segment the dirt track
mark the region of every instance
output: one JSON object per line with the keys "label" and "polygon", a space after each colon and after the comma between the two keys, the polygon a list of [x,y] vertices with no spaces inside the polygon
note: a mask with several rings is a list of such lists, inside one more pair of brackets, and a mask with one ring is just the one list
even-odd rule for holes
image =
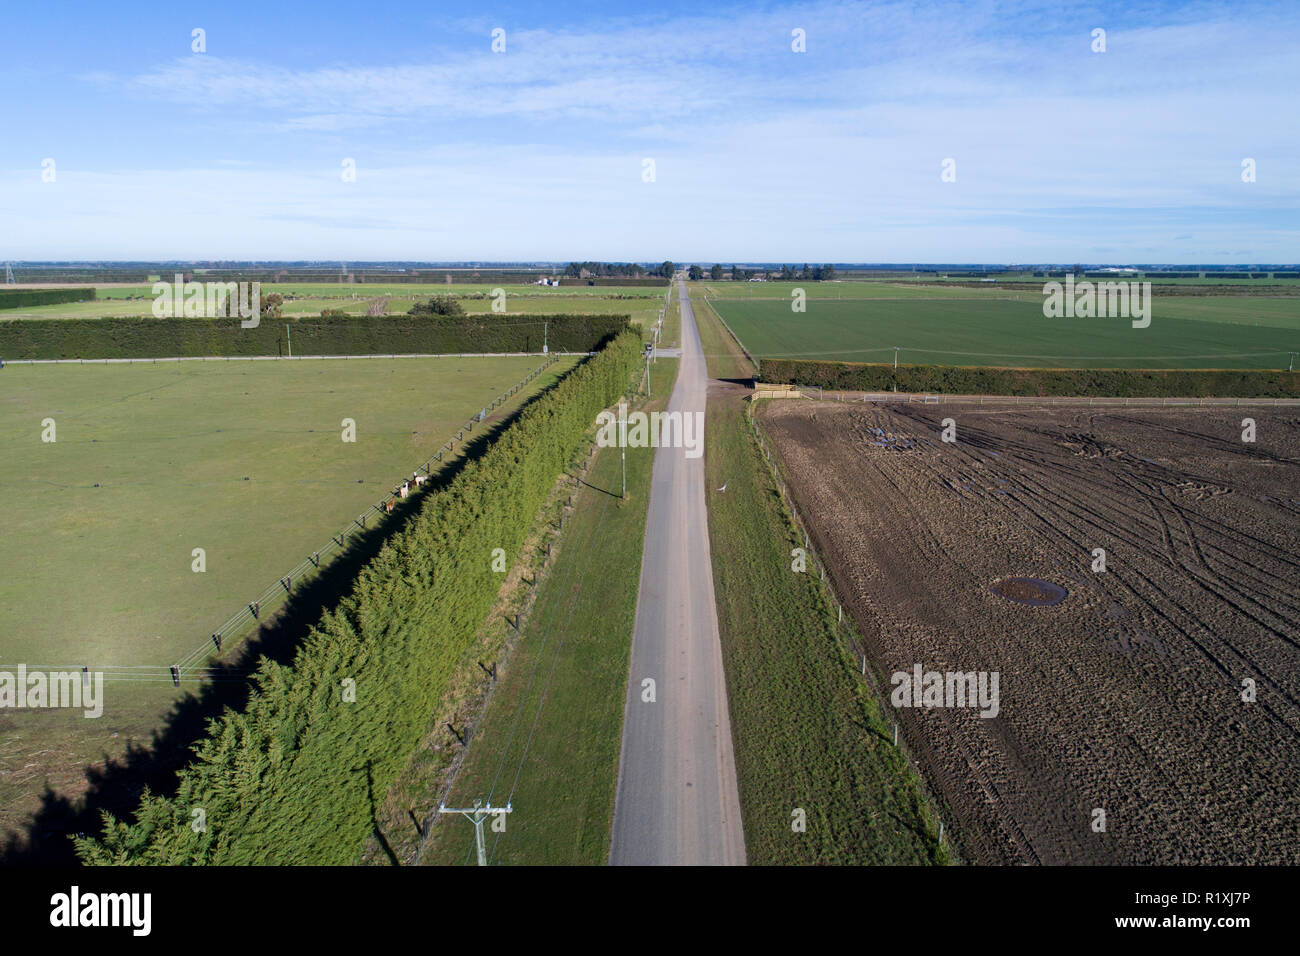
{"label": "dirt track", "polygon": [[[802,514],[883,675],[913,669],[999,672],[1000,714],[987,720],[971,709],[899,709],[904,739],[920,761],[965,854],[979,862],[1096,863],[1300,863],[1300,492],[1300,417],[1294,409],[1121,409],[847,405],[826,402],[770,401],[760,410]],[[989,590],[1006,575],[1042,578],[1070,592],[1058,607],[1021,606]],[[1241,418],[1257,421],[1257,443],[1241,442]],[[941,419],[955,419],[957,442],[940,442]],[[1242,680],[1256,681],[1258,701],[1242,702]],[[1106,573],[1092,571],[1094,547],[1106,549]],[[1106,831],[1093,832],[1094,809],[1105,809]]]}

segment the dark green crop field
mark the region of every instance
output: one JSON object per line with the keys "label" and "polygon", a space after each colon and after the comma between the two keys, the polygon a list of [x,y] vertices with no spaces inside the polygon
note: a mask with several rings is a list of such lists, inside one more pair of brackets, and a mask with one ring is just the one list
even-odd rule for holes
{"label": "dark green crop field", "polygon": [[897,345],[901,364],[1054,368],[1205,368],[1286,369],[1293,351],[1300,351],[1300,298],[1249,296],[1163,297],[1156,293],[1152,301],[1149,327],[1135,329],[1128,318],[1048,318],[1043,315],[1041,294],[1027,293],[1004,297],[833,299],[808,296],[805,313],[793,312],[790,298],[713,298],[710,302],[739,339],[757,357],[805,358],[858,362],[890,362]]}

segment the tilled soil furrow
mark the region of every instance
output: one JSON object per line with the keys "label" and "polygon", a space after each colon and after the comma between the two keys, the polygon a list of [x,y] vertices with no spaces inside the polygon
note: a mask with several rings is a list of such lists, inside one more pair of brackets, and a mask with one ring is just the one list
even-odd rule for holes
{"label": "tilled soil furrow", "polygon": [[[1231,441],[1243,413],[1237,409],[1154,409],[1122,415],[1059,407],[1005,411],[962,406],[920,407],[770,401],[760,414],[833,585],[857,623],[877,670],[887,676],[914,668],[1000,674],[999,712],[983,718],[976,709],[927,704],[896,709],[903,739],[930,782],[967,858],[990,862],[1195,863],[1294,862],[1300,858],[1300,812],[1293,789],[1300,768],[1300,649],[1294,581],[1300,544],[1300,515],[1285,506],[1300,497],[1300,429],[1277,411],[1254,409],[1262,447],[1242,449]],[[989,590],[1007,576],[1039,577],[1067,588],[1057,606],[1021,606]],[[1094,546],[1107,550],[1106,574],[1089,570]],[[938,440],[947,416],[959,422],[955,444]]]}

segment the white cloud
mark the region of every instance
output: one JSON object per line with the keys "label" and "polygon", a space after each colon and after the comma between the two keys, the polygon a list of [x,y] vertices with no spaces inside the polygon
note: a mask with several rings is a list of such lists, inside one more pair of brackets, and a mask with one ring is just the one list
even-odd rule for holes
{"label": "white cloud", "polygon": [[[182,170],[80,172],[60,165],[59,193],[32,187],[30,170],[12,202],[29,223],[27,255],[49,255],[82,240],[86,255],[499,258],[639,258],[661,254],[700,257],[1036,261],[1105,247],[1124,255],[1209,256],[1209,249],[1258,247],[1260,259],[1300,259],[1300,230],[1273,224],[1277,210],[1300,210],[1300,183],[1294,175],[1300,132],[1290,120],[1300,82],[1294,16],[1241,15],[1208,3],[1166,15],[1099,23],[1089,8],[1039,4],[816,4],[671,19],[651,16],[588,28],[508,30],[508,53],[494,56],[483,24],[481,46],[439,49],[429,62],[296,68],[210,56],[184,58],[131,76],[86,75],[88,80],[135,103],[167,102],[199,112],[205,125]],[[212,158],[212,143],[239,142],[255,131],[255,159]],[[1241,185],[1238,164],[1245,155],[1259,160],[1259,182]],[[358,183],[338,182],[342,156],[358,158]],[[1089,52],[1091,27],[1107,27],[1108,53]],[[808,53],[788,51],[793,26],[807,29]],[[958,182],[939,183],[939,162],[956,158]],[[658,182],[640,182],[642,156],[656,158]]]}

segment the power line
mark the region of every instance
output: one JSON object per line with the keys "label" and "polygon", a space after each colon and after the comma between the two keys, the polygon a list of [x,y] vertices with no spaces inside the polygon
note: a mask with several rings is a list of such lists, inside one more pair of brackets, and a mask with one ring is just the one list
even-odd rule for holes
{"label": "power line", "polygon": [[[592,548],[580,548],[585,554],[585,560],[568,566],[563,577],[557,584],[559,595],[569,594],[568,614],[559,631],[560,639],[555,651],[550,672],[539,697],[533,723],[522,751],[507,803],[511,804],[555,670],[564,641],[564,636],[571,622],[593,553]],[[541,639],[531,671],[504,745],[487,799],[490,804],[510,755],[510,749],[528,705],[529,696],[544,658],[558,618],[565,606],[562,600],[551,606],[541,633]],[[600,527],[609,504],[609,496],[602,496],[600,512],[590,534]],[[445,786],[441,806],[449,795],[460,769],[458,764]],[[471,843],[467,850],[465,861],[466,866],[477,844]],[[427,831],[416,859],[422,855],[429,836]],[[489,860],[494,857],[501,834],[499,830]],[[465,754],[473,739],[472,731],[461,754]],[[578,578],[576,589],[570,586],[576,574]],[[486,701],[480,719],[487,709]]]}
{"label": "power line", "polygon": [[475,847],[477,851],[478,865],[483,866],[487,865],[483,833],[483,825],[489,815],[499,819],[513,811],[509,803],[503,808],[493,808],[489,802],[486,807],[482,807],[482,801],[476,800],[472,809],[462,809],[449,808],[440,805],[438,813],[455,813],[462,814],[474,824],[475,832]]}
{"label": "power line", "polygon": [[[508,804],[512,802],[536,730],[539,722],[560,657],[568,631],[578,604],[595,549],[588,547],[585,551],[585,557],[577,587],[570,592],[570,600],[568,614],[561,629],[548,677],[540,695],[529,735],[525,742],[507,800]],[[609,496],[603,496],[600,513],[593,527],[593,535],[602,527],[606,511],[609,505]],[[494,858],[502,831],[498,831],[497,837],[494,841],[491,858]]]}

